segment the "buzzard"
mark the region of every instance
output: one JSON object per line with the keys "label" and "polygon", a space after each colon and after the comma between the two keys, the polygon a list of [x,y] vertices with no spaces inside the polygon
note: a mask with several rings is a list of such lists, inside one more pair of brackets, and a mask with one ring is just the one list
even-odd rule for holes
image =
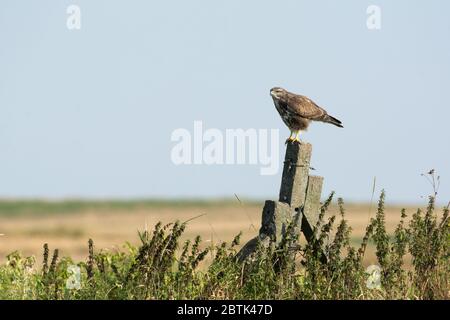
{"label": "buzzard", "polygon": [[341,121],[327,114],[327,112],[310,99],[304,96],[291,93],[280,87],[274,87],[269,91],[272,97],[276,108],[280,115],[283,121],[292,132],[286,142],[296,142],[300,143],[298,136],[302,131],[306,131],[311,121],[319,121],[333,124],[334,125],[343,128]]}

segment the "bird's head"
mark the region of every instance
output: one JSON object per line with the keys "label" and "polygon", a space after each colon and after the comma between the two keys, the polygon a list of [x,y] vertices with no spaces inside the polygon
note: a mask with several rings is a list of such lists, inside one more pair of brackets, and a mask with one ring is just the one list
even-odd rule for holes
{"label": "bird's head", "polygon": [[270,90],[270,94],[273,98],[280,99],[281,96],[286,93],[286,90],[280,87],[275,87]]}

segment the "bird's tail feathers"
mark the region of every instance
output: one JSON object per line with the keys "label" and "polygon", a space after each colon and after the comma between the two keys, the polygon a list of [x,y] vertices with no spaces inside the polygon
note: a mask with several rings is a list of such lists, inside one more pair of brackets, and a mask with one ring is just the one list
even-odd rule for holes
{"label": "bird's tail feathers", "polygon": [[339,127],[343,128],[343,126],[341,121],[329,115],[325,115],[323,118],[323,122],[329,123]]}

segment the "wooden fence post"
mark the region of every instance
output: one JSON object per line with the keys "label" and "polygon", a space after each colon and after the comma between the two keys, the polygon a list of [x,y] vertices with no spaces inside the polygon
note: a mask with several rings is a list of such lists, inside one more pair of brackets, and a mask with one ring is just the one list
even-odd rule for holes
{"label": "wooden fence post", "polygon": [[309,176],[310,164],[312,149],[311,143],[289,143],[287,146],[279,195],[279,201],[266,200],[262,214],[262,221],[258,236],[247,243],[239,252],[237,256],[240,261],[248,259],[257,250],[258,243],[266,248],[271,243],[278,244],[285,233],[287,227],[298,214],[298,224],[295,230],[298,233],[303,232],[308,241],[312,241],[313,231],[317,221],[320,208],[320,200],[323,178],[316,176]]}

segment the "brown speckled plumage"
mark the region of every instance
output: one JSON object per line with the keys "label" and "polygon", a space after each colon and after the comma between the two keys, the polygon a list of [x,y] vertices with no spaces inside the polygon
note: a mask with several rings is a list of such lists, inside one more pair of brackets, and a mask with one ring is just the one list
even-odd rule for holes
{"label": "brown speckled plumage", "polygon": [[[275,106],[283,121],[291,131],[291,136],[287,141],[299,141],[297,138],[298,133],[307,129],[311,121],[319,121],[329,123],[339,127],[343,127],[341,121],[331,116],[322,108],[310,99],[301,95],[294,94],[278,87],[275,87],[271,89],[270,93],[274,101]],[[292,132],[296,133],[296,138],[291,140]]]}

